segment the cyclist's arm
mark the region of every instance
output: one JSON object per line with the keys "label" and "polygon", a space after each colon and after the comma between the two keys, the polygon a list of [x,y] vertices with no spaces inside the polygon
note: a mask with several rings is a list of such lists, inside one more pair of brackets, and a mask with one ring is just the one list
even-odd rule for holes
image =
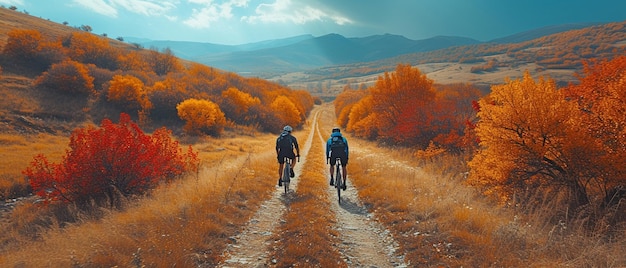
{"label": "cyclist's arm", "polygon": [[349,148],[347,139],[344,136],[343,140],[344,138],[345,146],[346,158],[349,158]]}
{"label": "cyclist's arm", "polygon": [[297,153],[296,155],[299,156],[300,154],[299,146],[297,140],[297,138],[293,137],[293,143]]}
{"label": "cyclist's arm", "polygon": [[332,139],[328,139],[327,141],[326,148],[326,158],[330,158],[331,141],[331,140]]}

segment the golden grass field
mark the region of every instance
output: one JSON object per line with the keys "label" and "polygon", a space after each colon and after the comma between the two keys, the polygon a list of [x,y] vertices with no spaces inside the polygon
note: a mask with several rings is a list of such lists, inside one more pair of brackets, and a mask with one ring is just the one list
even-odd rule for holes
{"label": "golden grass field", "polygon": [[[273,149],[274,135],[267,134],[218,138],[195,139],[193,146],[200,152],[203,162],[201,171],[172,184],[160,187],[150,195],[127,201],[126,209],[120,212],[102,209],[99,218],[72,208],[64,213],[74,213],[78,221],[62,225],[38,205],[27,202],[21,204],[2,222],[0,267],[103,267],[107,266],[186,267],[212,267],[224,260],[221,254],[229,243],[229,238],[240,231],[262,202],[276,190],[276,165]],[[392,233],[410,266],[477,267],[620,267],[626,265],[624,233],[612,241],[585,232],[577,223],[567,226],[546,222],[543,214],[550,212],[550,206],[540,207],[533,213],[525,214],[492,203],[464,184],[465,159],[451,156],[441,156],[431,159],[415,159],[411,150],[381,148],[374,143],[349,137],[352,155],[349,167],[349,180],[363,202]],[[322,261],[339,259],[333,251],[333,239],[338,235],[329,228],[335,219],[327,210],[328,203],[318,198],[327,187],[326,166],[318,143],[313,143],[301,176],[305,178],[298,186],[297,196],[290,202],[274,246],[267,249],[278,262],[270,265],[283,268],[306,259],[321,266],[346,264]],[[3,137],[3,142],[26,154],[40,152],[60,157],[65,137],[43,136],[36,140]],[[319,119],[321,132],[329,131],[334,121],[332,106],[324,105]],[[312,125],[307,125],[304,129],[294,133],[303,137]],[[22,163],[14,162],[15,167],[25,166],[27,157],[23,157]]]}

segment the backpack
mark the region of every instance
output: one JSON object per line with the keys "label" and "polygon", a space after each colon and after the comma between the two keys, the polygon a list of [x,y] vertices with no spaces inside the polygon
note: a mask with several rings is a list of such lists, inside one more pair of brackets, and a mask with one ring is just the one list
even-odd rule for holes
{"label": "backpack", "polygon": [[335,151],[344,150],[346,147],[343,137],[339,136],[333,136],[331,142],[331,150]]}
{"label": "backpack", "polygon": [[286,150],[292,150],[292,143],[291,136],[289,135],[280,135],[277,141],[277,147],[280,148],[281,151]]}

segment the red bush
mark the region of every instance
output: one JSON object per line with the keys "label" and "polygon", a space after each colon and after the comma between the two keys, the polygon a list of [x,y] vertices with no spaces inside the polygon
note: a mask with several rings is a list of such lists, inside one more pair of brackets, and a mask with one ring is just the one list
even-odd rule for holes
{"label": "red bush", "polygon": [[185,172],[196,170],[199,162],[196,154],[190,147],[186,153],[180,148],[178,142],[171,139],[169,130],[162,128],[154,132],[151,136],[143,133],[136,123],[132,122],[127,114],[121,114],[120,123],[116,124],[107,119],[103,120],[100,128],[90,127],[75,130],[70,139],[69,149],[60,164],[49,163],[43,154],[36,156],[30,166],[22,172],[27,178],[34,192],[50,201],[60,200],[66,202],[84,202],[92,199],[100,200],[110,195],[115,191],[125,196],[142,193],[156,186],[159,182],[174,179]]}

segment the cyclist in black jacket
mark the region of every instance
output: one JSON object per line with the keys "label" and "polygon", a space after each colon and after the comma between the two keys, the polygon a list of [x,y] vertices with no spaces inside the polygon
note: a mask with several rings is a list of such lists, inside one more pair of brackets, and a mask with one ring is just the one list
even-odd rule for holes
{"label": "cyclist in black jacket", "polygon": [[[282,186],[282,175],[285,159],[285,156],[291,160],[291,172],[290,177],[294,178],[295,174],[293,170],[296,163],[297,162],[293,161],[296,157],[300,158],[300,153],[297,138],[290,134],[293,130],[291,126],[288,125],[283,128],[283,131],[277,139],[276,142],[276,148],[277,158],[279,165],[278,173],[279,177],[278,182],[278,187]],[[294,154],[294,148],[297,151]]]}

